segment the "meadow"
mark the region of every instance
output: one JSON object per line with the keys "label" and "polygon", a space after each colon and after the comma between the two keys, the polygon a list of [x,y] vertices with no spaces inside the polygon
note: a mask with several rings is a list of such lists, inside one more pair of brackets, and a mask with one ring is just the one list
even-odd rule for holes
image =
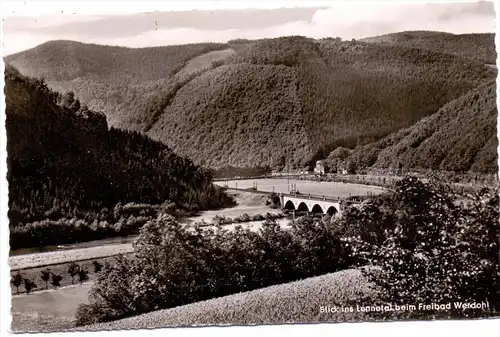
{"label": "meadow", "polygon": [[31,332],[58,331],[68,329],[72,327],[77,307],[80,303],[86,303],[88,300],[88,293],[92,283],[88,282],[81,285],[68,286],[57,290],[50,289],[27,295],[23,294],[12,297],[12,330],[17,333],[26,332]]}

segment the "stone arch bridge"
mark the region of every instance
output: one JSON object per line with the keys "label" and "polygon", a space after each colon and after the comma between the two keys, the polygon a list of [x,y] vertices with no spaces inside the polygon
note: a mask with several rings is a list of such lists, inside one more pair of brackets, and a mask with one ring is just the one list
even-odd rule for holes
{"label": "stone arch bridge", "polygon": [[302,195],[295,194],[291,195],[287,194],[280,194],[280,201],[283,209],[289,210],[302,211],[314,213],[318,213],[332,215],[338,215],[342,212],[341,205],[341,200],[338,198],[330,198],[322,196]]}

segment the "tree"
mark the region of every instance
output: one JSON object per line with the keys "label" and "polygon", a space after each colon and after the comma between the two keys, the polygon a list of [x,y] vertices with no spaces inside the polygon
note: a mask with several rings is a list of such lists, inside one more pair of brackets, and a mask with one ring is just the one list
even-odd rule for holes
{"label": "tree", "polygon": [[498,250],[499,224],[499,204],[498,193],[486,189],[474,197],[469,205],[458,205],[451,187],[432,178],[428,184],[415,178],[407,177],[397,184],[394,193],[390,199],[390,207],[384,211],[388,214],[393,214],[391,227],[386,228],[383,244],[358,235],[346,240],[354,253],[370,264],[378,267],[377,271],[367,270],[368,278],[382,290],[380,300],[385,303],[431,303],[444,304],[456,302],[474,302],[487,304],[486,310],[462,310],[452,307],[448,312],[413,312],[408,315],[425,315],[424,318],[444,317],[448,318],[494,316],[500,309],[499,271]]}
{"label": "tree", "polygon": [[12,276],[12,278],[11,282],[16,289],[17,294],[19,294],[19,287],[22,285],[23,281],[23,277],[20,273],[19,270],[17,273]]}
{"label": "tree", "polygon": [[51,273],[51,272],[50,268],[46,268],[41,271],[41,278],[44,283],[45,281],[45,288],[48,289],[48,283],[50,279]]}
{"label": "tree", "polygon": [[77,112],[80,108],[80,104],[79,99],[75,97],[75,93],[73,91],[69,91],[63,95],[60,103],[63,108],[68,110],[72,112]]}
{"label": "tree", "polygon": [[89,293],[89,303],[79,304],[76,315],[77,324],[81,325],[101,322],[103,318],[110,319],[117,319],[128,316],[137,312],[134,304],[135,298],[138,294],[135,294],[132,288],[133,280],[137,271],[134,270],[133,263],[125,257],[120,255],[115,258],[115,263],[106,263],[104,267],[105,272],[97,274],[95,281]]}
{"label": "tree", "polygon": [[78,280],[81,285],[86,281],[89,279],[88,274],[88,270],[85,268],[79,268],[78,273]]}
{"label": "tree", "polygon": [[28,278],[24,278],[23,280],[25,289],[27,294],[30,294],[33,289],[37,288],[37,285],[32,280]]}
{"label": "tree", "polygon": [[101,263],[97,261],[93,261],[92,263],[94,268],[94,273],[98,273],[102,270],[103,266],[103,264],[101,264]]}
{"label": "tree", "polygon": [[71,276],[72,280],[72,284],[74,284],[74,280],[75,276],[77,276],[79,272],[80,268],[80,266],[74,262],[72,262],[68,267],[68,274]]}
{"label": "tree", "polygon": [[56,289],[61,286],[61,282],[63,278],[63,276],[61,275],[52,273],[51,275],[51,279],[50,281],[54,288],[55,289]]}

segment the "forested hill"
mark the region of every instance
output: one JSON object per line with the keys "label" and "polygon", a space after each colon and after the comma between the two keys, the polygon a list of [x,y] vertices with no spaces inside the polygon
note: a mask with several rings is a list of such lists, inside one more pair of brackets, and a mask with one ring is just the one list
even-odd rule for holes
{"label": "forested hill", "polygon": [[225,199],[222,192],[211,184],[211,177],[208,172],[194,165],[190,160],[177,156],[166,146],[136,132],[109,129],[104,115],[90,110],[71,95],[61,95],[49,89],[43,81],[23,76],[14,68],[7,66],[5,72],[6,119],[8,162],[9,202],[9,216],[13,227],[42,219],[81,218],[95,219],[94,214],[111,215],[116,204],[131,202],[153,204],[161,204],[168,200],[177,204],[179,208],[200,209],[218,207]]}
{"label": "forested hill", "polygon": [[437,51],[443,53],[466,57],[488,64],[496,64],[496,60],[495,37],[494,33],[474,34],[454,34],[441,32],[425,31],[407,31],[396,33],[367,38],[360,40],[365,42],[392,45],[398,45],[408,47]]}
{"label": "forested hill", "polygon": [[423,119],[411,127],[399,131],[377,142],[356,148],[354,151],[338,149],[331,153],[326,162],[332,167],[345,164],[352,169],[418,169],[425,170],[430,169],[443,171],[466,172],[478,174],[498,174],[497,151],[498,146],[497,127],[496,83],[492,81],[448,103],[436,113]]}
{"label": "forested hill", "polygon": [[[473,44],[468,54],[478,52],[477,58],[426,48],[396,44],[344,41],[332,38],[320,40],[293,36],[273,39],[230,41],[226,44],[204,44],[134,49],[83,44],[69,41],[53,41],[24,52],[7,57],[6,61],[18,67],[23,73],[45,77],[50,86],[61,91],[73,90],[90,107],[105,112],[110,125],[124,129],[142,131],[167,145],[180,155],[189,157],[197,163],[214,167],[231,166],[280,166],[287,160],[294,166],[301,166],[325,157],[338,146],[350,147],[370,143],[412,125],[424,117],[434,113],[447,103],[495,77],[496,70],[485,66],[481,59],[482,51]],[[495,41],[480,37],[488,50]],[[450,43],[453,48],[460,49],[463,45]]]}

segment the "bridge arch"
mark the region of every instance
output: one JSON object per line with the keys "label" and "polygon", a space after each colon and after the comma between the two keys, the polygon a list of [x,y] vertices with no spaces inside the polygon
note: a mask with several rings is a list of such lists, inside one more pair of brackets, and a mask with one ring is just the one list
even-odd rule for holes
{"label": "bridge arch", "polygon": [[288,202],[287,200],[284,206],[284,209],[289,210],[294,210],[296,209],[295,205],[292,200],[288,200]]}
{"label": "bridge arch", "polygon": [[330,206],[327,210],[326,214],[332,215],[336,215],[338,212],[338,211],[334,206]]}
{"label": "bridge arch", "polygon": [[323,208],[319,205],[318,204],[314,204],[311,210],[311,213],[316,214],[324,214]]}
{"label": "bridge arch", "polygon": [[304,211],[309,212],[309,209],[306,203],[304,202],[302,202],[298,205],[297,210],[300,211]]}

